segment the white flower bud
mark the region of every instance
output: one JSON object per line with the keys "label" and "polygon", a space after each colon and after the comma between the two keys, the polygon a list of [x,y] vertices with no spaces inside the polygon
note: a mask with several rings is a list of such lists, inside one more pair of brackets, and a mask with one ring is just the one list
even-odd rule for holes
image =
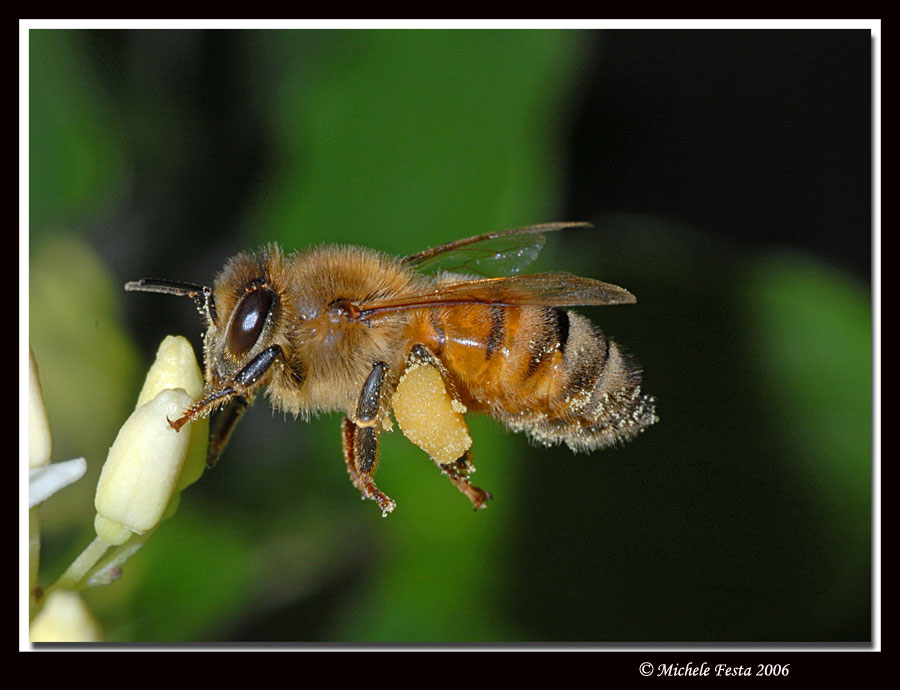
{"label": "white flower bud", "polygon": [[177,506],[177,493],[201,476],[204,467],[208,434],[208,419],[204,418],[185,425],[177,432],[170,427],[168,419],[178,419],[191,404],[202,397],[204,388],[203,377],[190,343],[182,336],[167,336],[158,349],[156,358],[148,373],[138,399],[137,408],[121,429],[111,449],[102,471],[95,498],[96,509],[95,530],[100,539],[111,545],[123,544],[134,533],[143,533],[155,527],[162,518],[171,515]]}
{"label": "white flower bud", "polygon": [[204,391],[204,379],[191,345],[187,339],[182,336],[167,336],[162,342],[157,351],[156,358],[147,375],[136,406],[140,407],[154,398],[163,389],[183,388],[193,400],[200,400]]}
{"label": "white flower bud", "polygon": [[100,630],[98,625],[79,594],[72,591],[58,590],[49,594],[43,609],[39,612],[30,625],[30,641],[35,642],[96,642],[101,640]]}
{"label": "white flower bud", "polygon": [[[201,399],[204,393],[204,378],[192,347],[187,339],[182,336],[167,336],[158,349],[155,361],[148,373],[143,387],[138,399],[138,406],[147,403],[162,390],[169,388],[183,388],[195,402]],[[206,468],[206,456],[209,433],[209,417],[204,417],[191,422],[191,441],[187,458],[175,489],[179,492],[199,479]],[[173,513],[178,503],[175,503],[165,517]]]}
{"label": "white flower bud", "polygon": [[29,469],[49,464],[51,455],[51,438],[48,419],[44,403],[37,367],[33,353],[29,347]]}
{"label": "white flower bud", "polygon": [[169,426],[168,419],[177,419],[193,402],[184,389],[164,389],[149,402],[136,409],[120,430],[102,470],[95,498],[96,512],[108,521],[124,526],[139,534],[154,528],[161,518],[172,495],[188,451],[191,435],[191,425],[187,424],[177,432]]}

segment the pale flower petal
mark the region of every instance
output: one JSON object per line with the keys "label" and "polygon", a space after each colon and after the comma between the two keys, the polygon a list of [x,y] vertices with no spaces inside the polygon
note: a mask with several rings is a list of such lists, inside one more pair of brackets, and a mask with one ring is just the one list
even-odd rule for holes
{"label": "pale flower petal", "polygon": [[36,363],[30,347],[29,350],[29,468],[44,466],[50,462],[52,443],[48,420]]}
{"label": "pale flower petal", "polygon": [[61,489],[77,480],[84,475],[87,465],[84,458],[77,458],[72,460],[47,465],[31,469],[29,475],[29,509],[39,504]]}
{"label": "pale flower petal", "polygon": [[71,591],[58,590],[50,593],[44,606],[31,623],[30,630],[30,641],[35,642],[96,642],[101,640],[101,636],[99,626],[78,593]]}
{"label": "pale flower petal", "polygon": [[111,546],[116,546],[121,545],[128,541],[134,533],[128,526],[113,522],[105,518],[101,514],[96,514],[94,521],[95,532],[104,543]]}

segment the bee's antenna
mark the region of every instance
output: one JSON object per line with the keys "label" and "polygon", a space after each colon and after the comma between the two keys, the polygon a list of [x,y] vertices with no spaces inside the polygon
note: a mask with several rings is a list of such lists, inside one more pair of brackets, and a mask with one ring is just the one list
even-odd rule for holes
{"label": "bee's antenna", "polygon": [[212,290],[208,287],[182,282],[159,279],[142,279],[137,281],[131,281],[125,284],[125,291],[140,291],[190,297],[197,305],[199,310],[213,326],[217,323],[216,313]]}

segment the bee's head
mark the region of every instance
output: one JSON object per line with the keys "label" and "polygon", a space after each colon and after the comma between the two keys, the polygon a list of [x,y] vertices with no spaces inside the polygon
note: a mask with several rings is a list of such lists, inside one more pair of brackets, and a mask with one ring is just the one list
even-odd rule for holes
{"label": "bee's head", "polygon": [[205,354],[208,386],[213,388],[232,382],[241,371],[262,352],[273,345],[284,345],[281,323],[283,297],[278,282],[282,260],[280,252],[274,247],[265,249],[255,255],[239,254],[231,259],[217,278],[209,303],[213,307],[205,342]]}
{"label": "bee's head", "polygon": [[204,347],[207,392],[234,383],[240,372],[263,351],[283,339],[278,333],[282,298],[276,283],[283,260],[279,250],[273,246],[264,249],[255,255],[239,254],[231,259],[217,278],[214,288],[167,280],[145,279],[126,283],[126,291],[144,291],[190,297],[195,302],[207,326]]}

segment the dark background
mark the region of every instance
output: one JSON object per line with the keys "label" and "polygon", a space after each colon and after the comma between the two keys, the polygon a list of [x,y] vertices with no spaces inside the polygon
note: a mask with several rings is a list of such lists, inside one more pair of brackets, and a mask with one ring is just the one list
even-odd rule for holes
{"label": "dark background", "polygon": [[646,390],[657,397],[660,422],[628,446],[586,456],[533,447],[486,419],[471,420],[479,484],[496,496],[478,515],[413,446],[394,433],[384,443],[378,484],[400,504],[387,521],[348,484],[341,458],[336,417],[296,423],[271,414],[262,398],[240,426],[220,466],[183,494],[180,509],[127,565],[121,581],[86,594],[110,641],[522,642],[863,642],[871,639],[872,275],[872,43],[869,31],[666,31],[30,31],[31,343],[39,362],[54,436],[54,460],[86,454],[90,476],[45,510],[42,579],[52,580],[91,538],[93,485],[109,444],[133,405],[143,372],[164,334],[183,333],[200,349],[200,323],[189,301],[120,292],[126,280],[155,276],[209,284],[228,256],[273,239],[292,249],[322,242],[358,243],[399,254],[489,230],[555,220],[587,220],[596,226],[552,237],[538,267],[565,269],[625,286],[639,297],[637,306],[582,310],[642,362]]}

